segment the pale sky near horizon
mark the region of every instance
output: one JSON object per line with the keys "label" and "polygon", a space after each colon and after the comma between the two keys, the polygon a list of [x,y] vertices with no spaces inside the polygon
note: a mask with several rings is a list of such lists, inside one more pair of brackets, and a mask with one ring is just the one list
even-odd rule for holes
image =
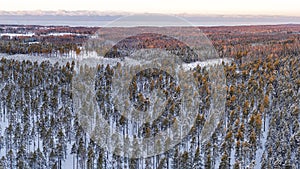
{"label": "pale sky near horizon", "polygon": [[0,0],[0,10],[9,11],[46,10],[68,10],[72,11],[79,10],[91,10],[107,12],[115,12],[154,13],[162,13],[177,14],[181,13],[194,14],[218,14],[241,15],[277,15],[300,16],[300,0],[253,0],[249,1],[235,0],[204,0],[206,1],[198,0],[86,0],[82,1],[76,0],[69,1],[57,0]]}

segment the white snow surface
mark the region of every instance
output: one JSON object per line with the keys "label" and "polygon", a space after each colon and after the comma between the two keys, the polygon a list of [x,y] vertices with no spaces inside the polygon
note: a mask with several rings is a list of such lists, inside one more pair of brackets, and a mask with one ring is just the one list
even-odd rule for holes
{"label": "white snow surface", "polygon": [[265,131],[263,131],[261,139],[262,148],[259,147],[256,152],[255,163],[255,169],[260,169],[261,167],[261,162],[263,154],[263,153],[265,150],[265,145],[266,143],[269,130],[269,119],[270,121],[269,117],[267,117],[265,122],[266,126],[265,127]]}
{"label": "white snow surface", "polygon": [[35,33],[29,33],[31,32],[23,34],[21,33],[0,33],[0,37],[5,36],[13,37],[24,36],[30,36],[31,37],[35,35]]}

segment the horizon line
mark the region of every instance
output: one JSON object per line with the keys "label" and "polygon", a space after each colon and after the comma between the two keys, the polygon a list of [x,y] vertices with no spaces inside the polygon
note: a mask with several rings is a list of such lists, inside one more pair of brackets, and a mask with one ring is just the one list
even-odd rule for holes
{"label": "horizon line", "polygon": [[[52,15],[73,16],[93,16],[114,15],[130,15],[149,14],[170,15],[187,17],[206,16],[215,16],[234,17],[293,17],[300,18],[300,15],[296,15],[276,14],[244,14],[236,13],[238,14],[228,13],[186,13],[188,12],[181,13],[183,12],[177,13],[173,13],[143,12],[139,12],[117,11],[111,11],[89,10],[68,10],[61,9],[57,10],[0,10],[0,16],[7,15],[20,15],[18,16],[27,15],[34,15],[38,16],[47,15]],[[78,13],[81,12],[83,13]]]}

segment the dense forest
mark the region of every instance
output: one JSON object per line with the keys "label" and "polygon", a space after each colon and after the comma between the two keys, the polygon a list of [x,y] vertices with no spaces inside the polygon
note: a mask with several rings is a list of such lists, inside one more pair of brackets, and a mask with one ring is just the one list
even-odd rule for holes
{"label": "dense forest", "polygon": [[[225,26],[221,27],[199,27],[200,31],[204,33],[212,42],[218,52],[220,57],[231,57],[237,59],[251,60],[256,59],[263,58],[271,54],[277,57],[285,55],[299,55],[300,31],[300,25],[263,25],[261,26],[239,26],[229,27]],[[102,31],[102,29],[97,27],[78,27],[56,26],[39,26],[35,25],[31,26],[26,25],[22,26],[16,25],[0,25],[0,53],[17,54],[29,54],[35,56],[44,55],[42,56],[57,57],[66,56],[71,57],[80,54],[83,43],[94,36],[97,31]],[[115,28],[114,36],[118,36],[122,32],[121,29]],[[111,34],[111,32],[106,32],[107,34]],[[194,35],[186,35],[190,37]]]}
{"label": "dense forest", "polygon": [[[89,66],[79,67],[75,61],[62,65],[58,63],[53,64],[48,61],[36,62],[7,59],[3,57],[0,61],[0,122],[1,126],[0,147],[0,168],[84,168],[88,169],[115,168],[144,168],[148,169],[173,168],[199,169],[204,168],[218,168],[222,169],[231,168],[266,168],[270,169],[289,168],[300,168],[300,104],[300,57],[299,52],[300,26],[288,25],[275,26],[221,27],[201,28],[212,41],[221,57],[236,59],[231,63],[223,63],[224,71],[226,78],[226,100],[224,114],[211,136],[204,142],[200,141],[199,136],[208,117],[210,105],[213,98],[210,86],[212,81],[207,68],[198,66],[193,71],[193,75],[198,84],[198,90],[202,95],[194,125],[182,142],[161,154],[152,157],[142,158],[130,158],[119,156],[107,151],[93,140],[82,127],[76,114],[73,110],[72,79],[77,71],[89,71]],[[119,112],[113,111],[113,106],[110,102],[111,78],[120,65],[98,65],[97,69],[95,87],[99,107],[105,107],[105,111],[100,112],[125,135],[135,128]],[[164,117],[159,119],[151,124],[145,124],[141,129],[140,136],[152,135],[163,130],[169,125],[176,125],[176,104],[171,101]],[[43,55],[38,52],[31,52],[25,51],[33,45],[37,45],[9,38],[5,40],[2,36],[1,47],[1,52],[11,54],[23,53],[18,51],[21,43],[28,46],[24,47],[24,54],[35,55]],[[162,90],[172,83],[168,74],[160,72],[154,69],[151,73],[158,76],[148,77],[147,82],[157,82],[150,85],[143,83],[142,88],[149,89],[158,88]],[[137,78],[132,83],[130,90],[132,102],[140,109],[147,109],[147,103],[143,97],[136,92]],[[82,43],[78,42],[74,47],[69,50],[79,49]],[[64,55],[64,49],[60,55],[51,57],[73,57]],[[164,149],[163,144],[155,143],[159,148]],[[39,45],[56,43],[40,42]],[[170,87],[173,92],[180,89]],[[16,47],[7,49],[7,45]],[[80,55],[79,51],[72,54]],[[53,47],[50,51],[55,51]]]}

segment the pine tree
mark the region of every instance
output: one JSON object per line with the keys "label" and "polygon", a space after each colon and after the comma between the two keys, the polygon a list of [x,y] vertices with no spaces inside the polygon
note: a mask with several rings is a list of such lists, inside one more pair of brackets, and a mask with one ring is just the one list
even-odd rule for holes
{"label": "pine tree", "polygon": [[196,169],[202,169],[203,167],[202,158],[200,153],[200,149],[201,148],[197,147],[194,157],[193,162],[193,168]]}
{"label": "pine tree", "polygon": [[174,168],[179,168],[179,150],[177,146],[175,149],[175,151],[173,157],[173,161],[171,167]]}
{"label": "pine tree", "polygon": [[206,145],[205,150],[205,155],[204,153],[205,161],[204,167],[205,169],[209,169],[213,168],[213,164],[212,160],[213,162],[212,158],[213,158],[211,155],[211,144],[209,141]]}
{"label": "pine tree", "polygon": [[7,166],[10,168],[15,168],[15,160],[14,159],[15,157],[13,152],[11,148],[7,153],[6,155],[7,159],[7,164],[8,162]]}
{"label": "pine tree", "polygon": [[220,164],[219,169],[225,169],[230,168],[230,165],[227,152],[225,151],[221,159],[221,163]]}
{"label": "pine tree", "polygon": [[100,151],[98,155],[97,164],[97,169],[104,169],[103,164],[103,155],[101,151]]}
{"label": "pine tree", "polygon": [[8,166],[7,167],[7,162],[5,156],[2,156],[0,160],[0,168],[3,169],[7,168]]}
{"label": "pine tree", "polygon": [[95,155],[94,154],[93,147],[89,146],[88,151],[87,167],[87,169],[93,169],[94,167],[94,161]]}
{"label": "pine tree", "polygon": [[240,162],[236,160],[234,164],[233,169],[240,169],[241,167]]}
{"label": "pine tree", "polygon": [[158,166],[157,169],[162,169],[166,168],[166,158],[162,158],[160,161]]}

